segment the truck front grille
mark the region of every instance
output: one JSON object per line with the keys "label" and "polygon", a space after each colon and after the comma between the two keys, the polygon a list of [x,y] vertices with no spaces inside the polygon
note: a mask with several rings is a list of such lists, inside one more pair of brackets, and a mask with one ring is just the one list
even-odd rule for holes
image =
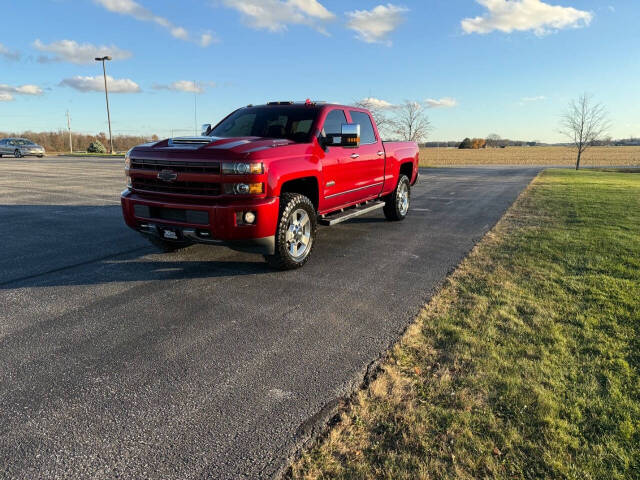
{"label": "truck front grille", "polygon": [[158,179],[148,178],[134,178],[132,180],[132,188],[136,190],[163,193],[182,195],[213,196],[220,195],[221,188],[219,183],[199,182],[187,182],[183,181],[167,182]]}
{"label": "truck front grille", "polygon": [[166,169],[171,170],[176,172],[193,173],[220,174],[220,163],[211,163],[199,162],[181,161],[159,160],[137,159],[131,159],[131,169],[134,169],[150,171],[160,171]]}

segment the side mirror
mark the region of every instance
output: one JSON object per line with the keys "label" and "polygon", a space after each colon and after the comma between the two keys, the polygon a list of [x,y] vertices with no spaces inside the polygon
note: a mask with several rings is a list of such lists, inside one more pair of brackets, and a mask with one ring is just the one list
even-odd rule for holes
{"label": "side mirror", "polygon": [[202,126],[201,135],[204,136],[208,136],[211,131],[211,124],[203,124]]}
{"label": "side mirror", "polygon": [[341,132],[340,134],[328,133],[323,143],[325,147],[336,146],[350,148],[357,148],[360,144],[360,124],[342,124]]}

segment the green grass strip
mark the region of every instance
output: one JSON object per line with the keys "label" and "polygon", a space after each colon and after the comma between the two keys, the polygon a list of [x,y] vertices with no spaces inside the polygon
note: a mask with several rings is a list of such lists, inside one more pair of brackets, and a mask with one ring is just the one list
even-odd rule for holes
{"label": "green grass strip", "polygon": [[291,467],[291,477],[309,479],[471,479],[479,478],[640,479],[640,174],[610,172],[554,170],[542,173],[503,218],[453,274],[382,365],[382,371],[367,389],[361,391],[328,434]]}

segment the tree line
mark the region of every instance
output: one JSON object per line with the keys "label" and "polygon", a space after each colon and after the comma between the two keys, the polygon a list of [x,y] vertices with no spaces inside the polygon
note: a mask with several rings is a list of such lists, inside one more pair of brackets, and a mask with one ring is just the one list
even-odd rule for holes
{"label": "tree line", "polygon": [[[0,138],[12,138],[16,137],[28,139],[44,147],[47,152],[69,152],[69,132],[62,130],[58,131],[42,132],[34,132],[30,131],[22,132],[0,132]],[[137,145],[151,141],[158,141],[158,135],[146,136],[122,135],[117,135],[113,137],[114,151],[124,152]],[[109,139],[105,132],[101,132],[96,135],[91,135],[76,133],[72,133],[73,151],[83,152],[88,150],[90,144],[96,141],[108,146]]]}

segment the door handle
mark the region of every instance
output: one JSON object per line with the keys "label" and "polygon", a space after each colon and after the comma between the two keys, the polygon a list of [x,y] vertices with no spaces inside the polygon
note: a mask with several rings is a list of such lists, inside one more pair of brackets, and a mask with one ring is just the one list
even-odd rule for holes
{"label": "door handle", "polygon": [[378,151],[377,154],[379,156],[383,156],[385,152],[383,151]]}
{"label": "door handle", "polygon": [[360,155],[356,153],[355,153],[350,156],[352,159],[356,159],[360,157]]}

